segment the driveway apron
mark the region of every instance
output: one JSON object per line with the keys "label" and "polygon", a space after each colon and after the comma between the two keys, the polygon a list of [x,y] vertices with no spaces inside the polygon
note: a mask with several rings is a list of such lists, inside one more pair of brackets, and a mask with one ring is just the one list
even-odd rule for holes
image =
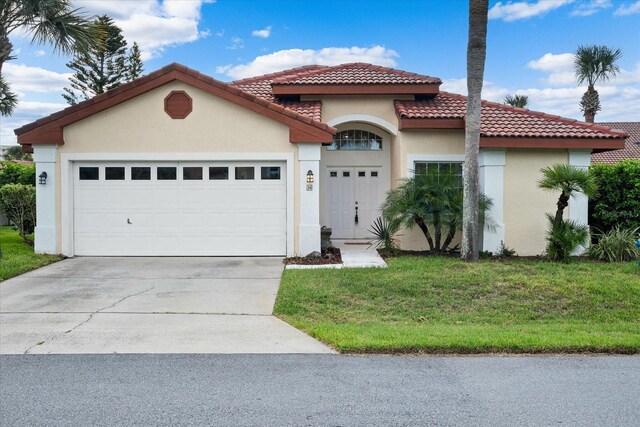
{"label": "driveway apron", "polygon": [[84,353],[327,353],[333,350],[271,315],[284,266],[280,258],[163,258],[78,257],[62,261],[0,283],[0,354]]}

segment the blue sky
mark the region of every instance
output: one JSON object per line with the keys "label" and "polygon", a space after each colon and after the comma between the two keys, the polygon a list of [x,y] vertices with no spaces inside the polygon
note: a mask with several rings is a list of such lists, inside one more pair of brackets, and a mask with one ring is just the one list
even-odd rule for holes
{"label": "blue sky", "polygon": [[[90,14],[109,14],[122,28],[128,42],[137,41],[143,48],[146,73],[172,62],[178,62],[224,81],[315,63],[331,65],[345,62],[364,61],[439,77],[444,80],[443,90],[465,94],[467,26],[467,4],[466,0],[386,1],[259,1],[223,0],[214,1],[182,0],[80,0],[72,2]],[[603,108],[595,120],[608,121],[640,120],[640,0],[517,0],[508,2],[491,1],[483,98],[498,101],[508,94],[521,93],[529,96],[531,109],[582,119],[577,103],[585,88],[578,87],[572,72],[572,54],[579,44],[602,44],[623,49],[620,75],[607,84],[599,84]],[[52,54],[49,46],[31,46],[26,35],[14,34],[12,38],[19,58],[5,66],[4,73],[21,97],[21,106],[11,118],[1,118],[0,138],[3,145],[14,143],[13,128],[63,108],[62,89],[67,83],[67,58]]]}

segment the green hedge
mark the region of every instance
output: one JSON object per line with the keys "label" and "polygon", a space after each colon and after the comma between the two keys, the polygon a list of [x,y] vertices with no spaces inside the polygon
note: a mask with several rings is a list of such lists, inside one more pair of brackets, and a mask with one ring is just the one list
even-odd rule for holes
{"label": "green hedge", "polygon": [[4,161],[0,170],[0,187],[1,187],[7,184],[19,184],[35,186],[35,165],[26,165],[10,162],[12,161]]}
{"label": "green hedge", "polygon": [[610,165],[599,164],[593,165],[591,169],[595,175],[599,186],[599,196],[589,201],[589,220],[592,227],[605,232],[618,225],[622,228],[632,229],[640,227],[640,160],[626,160],[619,163]]}

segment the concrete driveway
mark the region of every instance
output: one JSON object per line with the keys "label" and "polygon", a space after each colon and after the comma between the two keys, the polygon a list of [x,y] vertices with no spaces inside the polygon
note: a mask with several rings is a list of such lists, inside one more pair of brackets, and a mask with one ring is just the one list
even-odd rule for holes
{"label": "concrete driveway", "polygon": [[282,259],[275,258],[109,258],[81,257],[62,261],[0,283],[0,354],[45,353],[327,353],[331,349],[271,315],[283,268]]}

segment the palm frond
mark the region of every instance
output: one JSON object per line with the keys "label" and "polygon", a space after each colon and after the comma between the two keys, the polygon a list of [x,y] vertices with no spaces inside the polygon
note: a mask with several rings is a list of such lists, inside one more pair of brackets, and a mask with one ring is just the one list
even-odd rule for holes
{"label": "palm frond", "polygon": [[579,85],[586,81],[591,88],[599,81],[605,81],[614,76],[620,71],[619,67],[616,63],[622,56],[622,49],[614,49],[601,45],[591,45],[587,46],[579,46],[575,54],[574,65],[574,69]]}
{"label": "palm frond", "polygon": [[581,192],[589,198],[596,197],[598,186],[595,178],[591,172],[587,169],[582,169],[566,164],[554,164],[541,169],[543,176],[538,182],[538,186],[542,189],[549,191],[560,191],[568,195],[573,195],[577,192]]}

